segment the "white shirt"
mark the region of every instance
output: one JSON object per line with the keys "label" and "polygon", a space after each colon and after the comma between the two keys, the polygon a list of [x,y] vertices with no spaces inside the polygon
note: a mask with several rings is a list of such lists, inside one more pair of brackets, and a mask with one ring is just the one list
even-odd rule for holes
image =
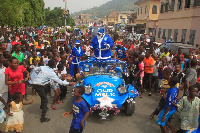
{"label": "white shirt", "polygon": [[4,74],[6,67],[2,67],[1,69],[0,67],[0,93],[8,92],[8,87],[5,83],[5,74]]}

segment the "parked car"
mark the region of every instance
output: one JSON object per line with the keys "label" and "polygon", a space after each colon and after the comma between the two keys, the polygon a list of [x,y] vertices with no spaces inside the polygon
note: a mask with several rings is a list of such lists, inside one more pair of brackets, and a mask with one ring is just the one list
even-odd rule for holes
{"label": "parked car", "polygon": [[104,119],[110,114],[107,113],[111,110],[114,110],[115,114],[115,115],[120,112],[120,110],[124,109],[126,114],[129,115],[133,114],[135,110],[135,98],[140,95],[139,94],[137,90],[131,85],[130,84],[126,85],[124,80],[123,77],[126,72],[126,66],[127,66],[125,62],[117,60],[110,60],[106,61],[104,60],[90,59],[86,61],[83,61],[84,65],[85,65],[92,64],[93,66],[91,74],[85,74],[85,76],[82,80],[81,83],[78,83],[77,86],[80,85],[85,87],[85,94],[82,95],[83,99],[85,100],[89,107],[92,112],[97,110],[101,110],[100,116]]}
{"label": "parked car", "polygon": [[192,48],[194,51],[198,49],[192,45],[184,44],[183,44],[179,42],[166,42],[162,44],[159,46],[160,51],[163,47],[164,47],[168,49],[168,50],[173,49],[174,50],[174,54],[177,54],[178,53],[178,49],[181,48],[182,48],[183,54],[186,54],[188,57],[189,53],[189,50]]}

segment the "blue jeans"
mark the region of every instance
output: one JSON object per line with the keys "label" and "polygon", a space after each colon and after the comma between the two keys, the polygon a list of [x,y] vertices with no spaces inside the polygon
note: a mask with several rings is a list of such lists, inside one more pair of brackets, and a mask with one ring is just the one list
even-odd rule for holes
{"label": "blue jeans", "polygon": [[70,72],[71,77],[72,77],[76,76],[78,69],[78,64],[70,64],[70,70],[69,68]]}

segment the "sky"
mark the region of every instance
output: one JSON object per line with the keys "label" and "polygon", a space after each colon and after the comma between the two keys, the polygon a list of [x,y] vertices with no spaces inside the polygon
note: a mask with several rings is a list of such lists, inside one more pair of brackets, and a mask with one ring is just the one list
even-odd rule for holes
{"label": "sky", "polygon": [[[81,9],[84,10],[91,8],[93,8],[95,6],[97,7],[111,0],[67,0],[67,6],[70,12],[71,13],[78,12],[76,11],[81,11]],[[65,2],[64,4],[63,0],[44,0],[45,4],[45,8],[50,7],[52,10],[54,7],[58,7],[65,8]]]}

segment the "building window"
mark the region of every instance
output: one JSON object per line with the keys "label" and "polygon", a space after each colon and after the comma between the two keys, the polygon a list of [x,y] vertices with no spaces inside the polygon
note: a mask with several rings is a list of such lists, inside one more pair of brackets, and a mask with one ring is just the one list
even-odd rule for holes
{"label": "building window", "polygon": [[161,28],[159,28],[158,34],[158,38],[160,38],[161,34]]}
{"label": "building window", "polygon": [[183,1],[182,0],[178,0],[177,6],[177,10],[178,10],[182,9],[182,5]]}
{"label": "building window", "polygon": [[142,10],[143,8],[141,6],[141,13],[142,15]]}
{"label": "building window", "polygon": [[111,21],[111,18],[110,19]]}
{"label": "building window", "polygon": [[115,17],[114,20],[115,22]]}
{"label": "building window", "polygon": [[169,6],[169,2],[165,3],[165,12],[168,12]]}
{"label": "building window", "polygon": [[164,2],[161,2],[161,8],[160,13],[164,13]]}
{"label": "building window", "polygon": [[194,0],[194,6],[200,6],[200,0]]}
{"label": "building window", "polygon": [[178,38],[178,29],[174,29],[174,42],[177,42]]}
{"label": "building window", "polygon": [[145,13],[146,15],[147,7],[147,6],[145,6]]}
{"label": "building window", "polygon": [[138,9],[138,16],[139,14],[139,7]]}
{"label": "building window", "polygon": [[195,36],[196,32],[196,30],[190,30],[189,43],[193,45],[194,45]]}
{"label": "building window", "polygon": [[168,41],[171,37],[172,39],[171,35],[172,33],[172,29],[168,29]]}
{"label": "building window", "polygon": [[118,21],[118,19],[115,20]]}
{"label": "building window", "polygon": [[162,39],[166,40],[166,29],[163,29]]}
{"label": "building window", "polygon": [[152,14],[157,14],[157,5],[153,5],[152,10]]}
{"label": "building window", "polygon": [[170,11],[174,11],[175,0],[172,0],[170,6]]}
{"label": "building window", "polygon": [[186,37],[187,29],[182,29],[182,34],[181,41],[182,43],[186,43]]}
{"label": "building window", "polygon": [[190,8],[190,5],[191,1],[189,0],[185,0],[185,8]]}

